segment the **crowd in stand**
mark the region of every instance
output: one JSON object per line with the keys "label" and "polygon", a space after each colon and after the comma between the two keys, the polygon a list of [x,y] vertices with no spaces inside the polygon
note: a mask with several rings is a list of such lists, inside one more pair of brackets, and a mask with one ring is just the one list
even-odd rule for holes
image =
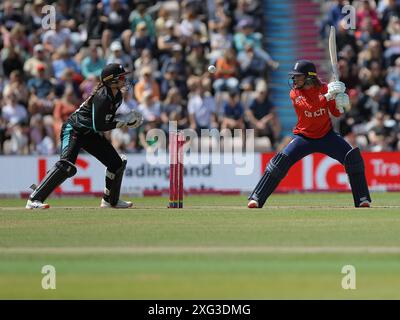
{"label": "crowd in stand", "polygon": [[[146,120],[140,129],[116,129],[106,134],[120,152],[136,152],[147,148],[146,132],[155,127],[168,131],[168,121],[176,120],[180,129],[191,128],[199,132],[204,128],[233,129],[253,128],[261,143],[260,150],[277,147],[282,139],[279,120],[268,95],[268,73],[280,66],[268,55],[263,42],[263,12],[260,0],[172,0],[168,1],[118,0],[4,0],[0,8],[0,154],[56,154],[59,150],[61,125],[89,95],[98,82],[101,70],[108,63],[118,62],[132,72],[132,87],[124,93],[124,100],[118,112],[125,113],[137,108]],[[336,25],[339,58],[340,79],[346,84],[352,105],[336,125],[340,133],[353,144],[371,151],[400,150],[400,5],[394,0],[351,2],[356,8],[356,30],[347,29],[342,8],[346,1],[320,1],[327,12],[321,27],[321,37],[326,37],[327,26]],[[47,5],[52,5],[56,12],[51,29],[49,23]],[[206,70],[211,63],[217,67],[213,75]]]}
{"label": "crowd in stand", "polygon": [[352,1],[355,11],[354,29],[348,28],[353,23],[349,19],[349,10],[342,10],[344,5],[349,5],[348,1],[339,0],[326,2],[327,13],[321,28],[322,38],[327,36],[327,25],[336,25],[337,33],[337,48],[338,46],[340,80],[346,84],[351,103],[350,107],[337,124],[338,131],[351,143],[369,151],[383,151],[400,150],[400,1],[392,0],[370,1]]}
{"label": "crowd in stand", "polygon": [[[259,137],[266,136],[270,141],[279,138],[279,124],[268,95],[267,76],[268,70],[277,68],[278,64],[265,52],[262,40],[263,13],[259,1],[241,0],[230,1],[212,0],[156,1],[130,0],[60,0],[56,1],[34,0],[5,0],[0,9],[1,42],[0,91],[1,95],[0,124],[0,154],[53,154],[59,152],[59,137],[61,125],[68,117],[89,95],[98,82],[102,68],[109,63],[121,63],[127,70],[132,71],[132,87],[124,93],[124,100],[118,112],[125,113],[137,108],[143,115],[146,122],[140,129],[116,129],[106,135],[119,150],[125,152],[136,152],[148,147],[146,133],[153,128],[161,128],[167,131],[169,120],[177,120],[179,128],[191,128],[199,132],[204,128],[233,129],[255,128]],[[45,5],[53,5],[56,13],[53,23],[54,28],[48,28],[49,21]],[[211,63],[217,67],[214,75],[206,70]]]}

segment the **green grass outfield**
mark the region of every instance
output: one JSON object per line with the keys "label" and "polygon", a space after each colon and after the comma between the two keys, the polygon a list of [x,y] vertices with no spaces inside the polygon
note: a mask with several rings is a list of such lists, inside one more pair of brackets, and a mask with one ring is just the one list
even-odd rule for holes
{"label": "green grass outfield", "polygon": [[[25,201],[13,199],[0,199],[0,298],[69,299],[75,298],[142,299],[351,299],[371,298],[400,299],[400,193],[373,193],[373,208],[353,209],[351,193],[336,194],[311,194],[273,195],[263,210],[248,210],[245,196],[210,196],[186,197],[184,210],[166,209],[167,198],[134,198],[135,208],[131,210],[113,210],[96,208],[101,200],[92,198],[50,199],[52,209],[45,211],[31,211],[23,209]],[[42,277],[41,268],[45,265],[53,265],[56,269],[56,290],[44,290],[41,286]],[[356,269],[356,290],[345,290],[340,286],[344,275],[340,272],[344,265],[353,265]]]}

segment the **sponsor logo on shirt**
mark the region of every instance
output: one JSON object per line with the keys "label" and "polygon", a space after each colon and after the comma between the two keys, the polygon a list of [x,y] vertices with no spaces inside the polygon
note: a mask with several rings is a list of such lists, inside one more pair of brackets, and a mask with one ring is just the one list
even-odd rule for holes
{"label": "sponsor logo on shirt", "polygon": [[319,110],[312,112],[305,110],[304,112],[306,117],[310,118],[323,116],[324,115],[326,114],[326,110],[324,108],[320,108]]}

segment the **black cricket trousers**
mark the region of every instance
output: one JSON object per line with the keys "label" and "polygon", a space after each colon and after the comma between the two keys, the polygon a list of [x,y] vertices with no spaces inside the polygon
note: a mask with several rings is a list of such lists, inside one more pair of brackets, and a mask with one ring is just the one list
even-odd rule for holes
{"label": "black cricket trousers", "polygon": [[101,133],[90,130],[84,133],[79,132],[73,128],[69,121],[63,124],[60,137],[61,139],[61,154],[60,158],[67,160],[74,164],[75,163],[80,150],[83,149],[96,158],[111,172],[116,172],[122,165],[122,161],[120,156],[112,145]]}

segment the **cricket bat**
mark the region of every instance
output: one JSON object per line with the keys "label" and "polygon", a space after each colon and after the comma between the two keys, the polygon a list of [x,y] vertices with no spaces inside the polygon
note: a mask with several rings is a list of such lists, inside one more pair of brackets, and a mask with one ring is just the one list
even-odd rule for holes
{"label": "cricket bat", "polygon": [[[337,58],[336,39],[336,31],[334,26],[331,26],[330,30],[329,39],[329,50],[331,63],[333,74],[333,81],[338,81],[339,79],[338,66]],[[345,110],[341,107],[339,109],[342,114]],[[345,108],[348,109],[349,105]]]}
{"label": "cricket bat", "polygon": [[338,81],[339,80],[338,67],[337,57],[336,42],[336,36],[335,27],[333,26],[332,25],[330,29],[329,40],[329,50],[331,63],[333,74],[334,81]]}

